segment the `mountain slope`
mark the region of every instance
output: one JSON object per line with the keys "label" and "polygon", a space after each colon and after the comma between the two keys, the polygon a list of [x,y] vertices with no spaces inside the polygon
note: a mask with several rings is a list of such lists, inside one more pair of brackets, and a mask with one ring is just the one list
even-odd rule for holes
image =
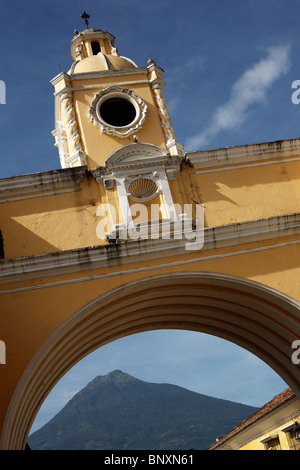
{"label": "mountain slope", "polygon": [[115,450],[150,449],[155,450],[206,449],[219,436],[223,435],[255,411],[253,407],[199,394],[174,385],[166,384],[155,384],[142,381],[120,371],[113,371],[107,375],[97,377],[73,397],[61,411],[49,422],[29,437],[28,441],[31,449],[96,449]]}

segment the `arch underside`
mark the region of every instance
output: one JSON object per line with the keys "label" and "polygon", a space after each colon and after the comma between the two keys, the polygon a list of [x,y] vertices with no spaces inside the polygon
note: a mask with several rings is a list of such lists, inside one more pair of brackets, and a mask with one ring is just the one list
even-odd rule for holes
{"label": "arch underside", "polygon": [[300,307],[298,302],[272,289],[252,281],[219,274],[195,273],[178,273],[156,276],[126,284],[96,299],[77,312],[52,335],[32,360],[19,383],[8,412],[1,441],[1,448],[16,449],[24,448],[29,430],[40,407],[53,387],[67,371],[84,357],[101,346],[122,337],[141,332],[159,329],[182,329],[207,333],[230,341],[253,353],[275,370],[300,398],[300,367],[292,363],[291,357],[292,353],[291,345],[294,340],[300,338]]}

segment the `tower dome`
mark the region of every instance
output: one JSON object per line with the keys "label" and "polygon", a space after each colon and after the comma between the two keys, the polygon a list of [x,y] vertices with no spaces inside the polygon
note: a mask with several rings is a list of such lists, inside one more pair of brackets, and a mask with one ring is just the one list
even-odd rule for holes
{"label": "tower dome", "polygon": [[130,69],[139,67],[131,59],[119,55],[118,51],[114,45],[114,36],[99,29],[87,29],[80,32],[75,31],[75,35],[71,43],[71,57],[74,61],[68,73],[72,75],[76,74],[101,71],[112,70]]}

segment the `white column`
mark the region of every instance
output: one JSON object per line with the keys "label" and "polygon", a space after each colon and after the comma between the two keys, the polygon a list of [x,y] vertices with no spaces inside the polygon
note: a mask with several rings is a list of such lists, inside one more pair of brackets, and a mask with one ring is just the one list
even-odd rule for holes
{"label": "white column", "polygon": [[132,221],[132,218],[126,188],[125,183],[125,179],[126,178],[122,177],[115,176],[115,180],[119,198],[119,202],[122,214],[122,216],[124,224],[124,228],[128,228]]}
{"label": "white column", "polygon": [[[174,205],[173,200],[171,193],[167,176],[165,171],[163,170],[157,172],[159,177],[159,183],[161,187],[166,207],[166,211],[168,215],[169,218],[174,221],[177,221],[178,219]],[[171,209],[173,208],[174,210]]]}

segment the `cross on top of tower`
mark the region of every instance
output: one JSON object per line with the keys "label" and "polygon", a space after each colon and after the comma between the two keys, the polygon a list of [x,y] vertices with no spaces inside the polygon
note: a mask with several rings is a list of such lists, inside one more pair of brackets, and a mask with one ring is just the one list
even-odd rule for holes
{"label": "cross on top of tower", "polygon": [[83,18],[88,29],[89,25],[88,19],[89,19],[91,15],[88,14],[84,11],[82,15],[81,16],[82,20]]}

